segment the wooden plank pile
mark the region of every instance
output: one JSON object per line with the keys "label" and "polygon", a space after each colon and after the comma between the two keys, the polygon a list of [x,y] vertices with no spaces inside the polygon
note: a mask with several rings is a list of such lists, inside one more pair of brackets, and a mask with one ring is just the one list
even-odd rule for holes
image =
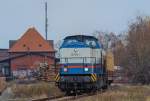
{"label": "wooden plank pile", "polygon": [[56,73],[59,71],[55,69],[57,68],[54,68],[50,67],[46,64],[42,64],[38,69],[38,75],[34,78],[37,78],[37,80],[40,80],[48,82],[54,82],[55,80],[54,79],[56,75]]}

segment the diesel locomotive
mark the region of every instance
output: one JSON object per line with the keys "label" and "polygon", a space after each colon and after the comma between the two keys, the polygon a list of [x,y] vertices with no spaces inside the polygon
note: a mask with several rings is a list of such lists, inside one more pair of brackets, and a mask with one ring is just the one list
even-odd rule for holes
{"label": "diesel locomotive", "polygon": [[[106,63],[107,62],[106,53],[105,51],[104,53],[102,46],[96,38],[92,36],[84,35],[75,35],[73,36],[68,36],[65,38],[64,39],[62,45],[61,45],[59,50],[60,56],[60,64],[59,71],[55,78],[56,84],[57,85],[59,89],[68,93],[72,92],[76,92],[80,91],[87,92],[95,91],[99,89],[106,88],[113,80],[113,76],[112,78],[113,71],[112,69],[108,69]],[[111,61],[112,63],[108,65],[108,66],[111,65],[109,68],[113,68],[112,66],[113,62],[112,61],[113,59],[113,57],[107,56],[109,57],[108,61]]]}

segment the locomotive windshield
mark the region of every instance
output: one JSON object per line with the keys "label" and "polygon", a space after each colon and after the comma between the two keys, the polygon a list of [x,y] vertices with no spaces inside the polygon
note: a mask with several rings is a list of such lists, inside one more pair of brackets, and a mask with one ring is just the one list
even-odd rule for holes
{"label": "locomotive windshield", "polygon": [[96,41],[94,40],[87,39],[83,42],[90,47],[96,47]]}
{"label": "locomotive windshield", "polygon": [[79,45],[80,44],[81,46],[81,44],[86,46],[87,47],[93,47],[91,48],[99,47],[99,46],[98,42],[96,38],[89,36],[91,37],[85,36],[87,37],[83,36],[85,37],[81,36],[71,36],[66,38],[65,37],[63,45],[66,46],[74,44],[78,44]]}

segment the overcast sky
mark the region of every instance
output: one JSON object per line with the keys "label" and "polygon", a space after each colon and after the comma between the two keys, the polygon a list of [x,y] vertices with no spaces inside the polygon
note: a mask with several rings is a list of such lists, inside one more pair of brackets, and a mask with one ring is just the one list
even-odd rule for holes
{"label": "overcast sky", "polygon": [[[127,27],[132,20],[138,15],[150,15],[150,0],[47,0],[48,4],[48,39],[58,40],[58,34],[60,38],[61,37],[63,37],[66,33],[66,35],[78,33],[87,34],[94,32],[96,30],[114,32],[117,34],[127,30]],[[45,34],[44,29],[44,4],[46,0],[0,0],[0,48],[8,48],[8,41],[18,39],[29,27],[34,26],[35,26],[38,31],[44,36]]]}

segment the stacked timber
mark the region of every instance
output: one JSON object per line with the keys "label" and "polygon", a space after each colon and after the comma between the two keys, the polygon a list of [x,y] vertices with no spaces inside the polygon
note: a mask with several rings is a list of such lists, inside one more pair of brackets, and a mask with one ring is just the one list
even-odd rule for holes
{"label": "stacked timber", "polygon": [[51,82],[49,81],[54,81],[55,75],[55,70],[53,68],[49,68],[45,73],[45,75],[46,81]]}
{"label": "stacked timber", "polygon": [[48,64],[41,64],[38,70],[38,76],[36,76],[37,79],[42,81],[53,82],[55,77],[56,71],[56,69],[48,66]]}

